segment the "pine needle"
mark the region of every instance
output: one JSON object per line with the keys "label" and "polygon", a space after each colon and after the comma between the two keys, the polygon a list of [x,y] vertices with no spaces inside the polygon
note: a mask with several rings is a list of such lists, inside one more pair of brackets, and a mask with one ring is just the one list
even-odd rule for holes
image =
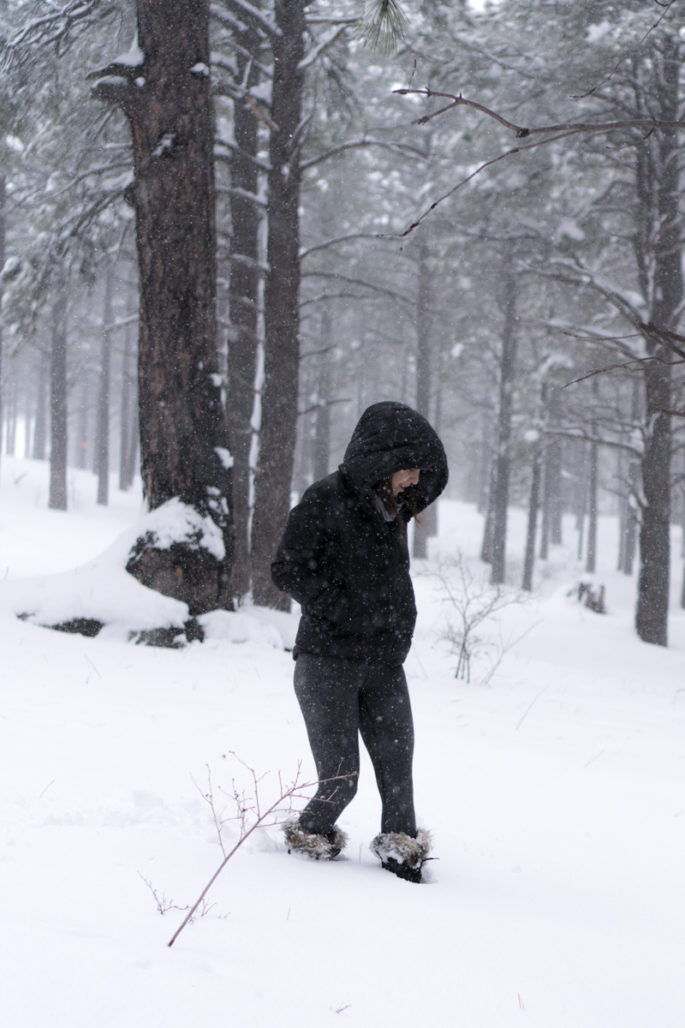
{"label": "pine needle", "polygon": [[407,26],[407,20],[397,0],[366,0],[364,15],[357,33],[358,37],[364,45],[385,54],[393,53],[405,38]]}

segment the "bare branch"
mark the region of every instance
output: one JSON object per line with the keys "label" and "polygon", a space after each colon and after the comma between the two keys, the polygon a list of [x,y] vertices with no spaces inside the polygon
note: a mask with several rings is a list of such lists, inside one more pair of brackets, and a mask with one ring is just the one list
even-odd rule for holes
{"label": "bare branch", "polygon": [[649,357],[635,358],[625,362],[619,362],[595,369],[583,375],[564,384],[563,388],[567,388],[572,385],[577,384],[604,373],[615,370],[628,368],[635,365],[641,366],[659,364],[666,366],[676,366],[685,363],[685,360],[671,361],[667,361],[655,356],[647,356]]}
{"label": "bare branch", "polygon": [[420,89],[401,88],[392,91],[401,95],[418,95],[448,99],[450,103],[435,112],[420,119],[416,123],[423,123],[458,106],[466,106],[477,110],[500,124],[520,139],[529,139],[533,136],[539,137],[505,151],[482,163],[472,172],[460,180],[450,189],[436,200],[413,222],[401,233],[389,233],[379,234],[379,238],[404,238],[416,229],[436,208],[488,168],[516,154],[531,150],[579,134],[606,135],[616,131],[624,131],[631,128],[638,128],[645,132],[660,128],[685,128],[685,120],[664,120],[651,117],[629,118],[607,122],[570,122],[531,127],[516,125],[486,106],[458,95],[436,92],[428,88]]}
{"label": "bare branch", "polygon": [[300,252],[300,258],[303,259],[321,251],[345,242],[360,240],[377,240],[377,235],[373,233],[353,233],[323,242],[325,243],[318,244]]}
{"label": "bare branch", "polygon": [[[676,0],[656,0],[658,6],[662,6],[664,9],[657,19],[642,35],[632,49],[632,53],[638,51],[651,33],[655,31],[666,17]],[[631,51],[621,53],[621,54],[609,72],[599,84],[582,94],[572,96],[572,99],[585,99],[594,95],[610,81],[616,73],[618,69],[625,61]]]}
{"label": "bare branch", "polygon": [[[228,9],[236,12],[239,17],[262,30],[270,39],[276,39],[281,35],[280,31],[275,24],[270,21],[261,10],[246,0],[222,0],[222,5]],[[218,4],[212,5],[218,9]]]}
{"label": "bare branch", "polygon": [[344,34],[349,23],[345,23],[333,29],[330,34],[324,37],[305,57],[301,62],[299,66],[300,70],[305,71],[313,64]]}
{"label": "bare branch", "polygon": [[[263,809],[260,793],[260,783],[266,775],[259,775],[232,751],[231,756],[250,773],[252,781],[252,794],[248,797],[233,784],[233,792],[229,795],[235,806],[236,813],[231,818],[224,818],[216,808],[213,788],[208,767],[208,790],[200,793],[209,805],[224,859],[202,890],[194,904],[188,908],[188,913],[169,941],[168,947],[172,947],[177,938],[205,903],[209,891],[230,860],[258,828],[276,826],[284,823],[291,814],[293,800],[305,797],[304,793],[321,783],[301,782],[301,770],[299,766],[293,782],[285,785],[278,773],[278,796]],[[239,834],[237,842],[229,849],[225,846],[222,835],[223,827],[228,820],[239,824]],[[346,780],[350,775],[338,775],[329,781]]]}
{"label": "bare branch", "polygon": [[391,152],[425,159],[426,154],[417,147],[412,145],[395,142],[388,142],[372,139],[362,139],[341,144],[326,151],[319,155],[301,163],[301,169],[305,171],[351,149],[358,149],[368,147],[377,147],[388,150]]}
{"label": "bare branch", "polygon": [[48,46],[67,38],[72,28],[83,22],[91,15],[96,14],[105,16],[111,12],[111,8],[102,4],[100,0],[72,0],[61,7],[55,7],[53,11],[42,16],[31,20],[0,48],[0,64],[6,68],[10,66],[14,60],[27,53],[30,48],[36,45]]}
{"label": "bare branch", "polygon": [[436,117],[458,106],[466,106],[477,110],[498,122],[511,131],[519,138],[524,138],[530,134],[530,130],[509,121],[491,109],[475,101],[466,99],[461,94],[457,95],[441,92],[437,92],[427,87],[419,89],[399,88],[392,91],[397,95],[423,95],[428,98],[433,97],[449,99],[450,103],[437,110],[414,121],[413,124],[424,124]]}

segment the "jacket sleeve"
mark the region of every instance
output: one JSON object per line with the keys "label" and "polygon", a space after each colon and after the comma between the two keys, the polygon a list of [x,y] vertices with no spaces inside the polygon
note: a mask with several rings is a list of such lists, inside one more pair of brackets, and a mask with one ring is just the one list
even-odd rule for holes
{"label": "jacket sleeve", "polygon": [[335,571],[334,558],[335,547],[332,535],[330,513],[325,502],[313,491],[308,491],[298,505],[290,512],[284,533],[271,568],[272,579],[275,585],[298,602],[307,614],[337,621],[344,596],[342,581]]}

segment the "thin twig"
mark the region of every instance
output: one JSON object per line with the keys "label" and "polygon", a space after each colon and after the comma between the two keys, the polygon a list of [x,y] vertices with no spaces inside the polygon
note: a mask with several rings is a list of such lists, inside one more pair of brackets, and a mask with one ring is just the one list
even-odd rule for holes
{"label": "thin twig", "polygon": [[[321,782],[300,782],[300,766],[291,785],[284,786],[279,772],[279,796],[263,810],[258,787],[265,775],[258,776],[254,770],[231,751],[231,755],[249,772],[252,778],[252,789],[251,806],[245,801],[245,795],[240,793],[234,783],[232,798],[236,805],[237,812],[233,820],[237,820],[240,826],[239,838],[229,851],[223,844],[222,833],[224,822],[215,808],[211,777],[209,791],[203,797],[209,805],[212,812],[212,818],[218,833],[223,859],[217,869],[202,890],[194,904],[188,908],[188,913],[169,941],[168,947],[172,946],[185,927],[190,923],[199,907],[205,903],[207,895],[221,873],[235,854],[259,827],[273,827],[284,822],[291,812],[293,799],[303,797],[304,792],[313,788]],[[349,775],[338,775],[328,781],[345,780]],[[255,819],[248,826],[247,815],[250,811]]]}
{"label": "thin twig", "polygon": [[[402,239],[410,234],[439,206],[488,168],[512,156],[579,134],[607,134],[632,128],[651,130],[658,128],[684,128],[685,123],[682,119],[666,120],[651,118],[631,118],[606,122],[571,122],[532,127],[516,125],[486,106],[459,95],[435,92],[428,88],[418,89],[401,88],[392,91],[401,95],[419,95],[449,99],[451,102],[439,110],[423,117],[419,122],[425,122],[458,106],[468,106],[496,121],[520,139],[529,139],[527,143],[509,149],[482,163],[472,172],[459,181],[445,193],[434,201],[425,211],[401,233],[379,233],[377,238],[389,238]],[[542,137],[531,140],[532,136]]]}
{"label": "thin twig", "polygon": [[519,730],[533,707],[544,693],[549,689],[549,684],[541,689],[533,698],[527,706],[523,714],[516,725],[516,730]]}

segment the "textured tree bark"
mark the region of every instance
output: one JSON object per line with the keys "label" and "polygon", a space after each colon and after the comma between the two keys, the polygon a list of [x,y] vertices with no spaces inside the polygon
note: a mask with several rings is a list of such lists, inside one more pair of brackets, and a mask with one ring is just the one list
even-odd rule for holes
{"label": "textured tree bark", "polygon": [[[626,458],[621,450],[619,454],[619,478],[625,481],[624,494],[621,507],[618,570],[627,576],[632,576],[636,551],[638,531],[638,507],[640,476],[640,461],[632,452]],[[633,384],[632,397],[632,422],[637,423],[640,412],[641,389],[636,379]]]}
{"label": "textured tree bark", "polygon": [[47,367],[48,361],[47,357],[41,350],[39,360],[39,371],[36,385],[34,429],[31,455],[34,460],[46,460],[48,420],[48,404],[47,400],[48,390],[48,372]]}
{"label": "textured tree bark", "polygon": [[542,455],[537,448],[533,455],[528,513],[524,564],[521,588],[525,591],[532,592],[535,561],[535,544],[540,495],[540,486],[542,475]]}
{"label": "textured tree bark", "polygon": [[[598,493],[599,471],[599,446],[595,441],[589,443],[588,452],[588,481],[587,502],[588,524],[585,570],[591,574],[595,573],[597,560],[598,518]],[[596,423],[592,420],[591,429],[593,436],[596,431]]]}
{"label": "textured tree bark", "polygon": [[640,568],[638,582],[638,599],[636,611],[636,627],[638,634],[643,641],[665,646],[667,642],[667,626],[670,571],[670,477],[671,433],[670,416],[661,412],[669,409],[671,389],[669,367],[651,367],[646,373],[645,389],[649,421],[642,464],[642,481],[644,501],[639,536]]}
{"label": "textured tree bark", "polygon": [[77,407],[76,430],[76,437],[74,443],[74,464],[81,469],[88,468],[89,444],[93,436],[90,430],[90,421],[92,389],[91,375],[85,368],[80,377],[80,381],[78,386],[79,396]]}
{"label": "textured tree bark", "polygon": [[67,510],[67,331],[67,298],[65,282],[59,281],[51,314],[52,321],[50,367],[50,477],[48,506],[52,509]]}
{"label": "textured tree bark", "polygon": [[325,477],[329,472],[331,437],[331,412],[333,359],[331,351],[333,346],[333,321],[330,303],[326,303],[322,312],[321,319],[320,341],[323,352],[319,359],[319,369],[317,385],[317,398],[318,406],[315,417],[314,435],[312,461],[313,477],[315,481]]}
{"label": "textured tree bark", "polygon": [[495,464],[494,494],[492,505],[493,517],[490,584],[503,584],[505,580],[507,523],[509,488],[511,465],[510,447],[512,415],[512,401],[516,364],[516,298],[514,278],[508,258],[505,262],[504,303],[504,321],[500,367],[500,376],[497,445]]}
{"label": "textured tree bark", "polygon": [[127,195],[135,210],[140,299],[138,385],[142,475],[145,494],[151,511],[176,499],[203,518],[209,519],[220,533],[223,553],[206,543],[211,534],[194,529],[164,546],[152,531],[139,540],[127,568],[148,586],[186,601],[194,614],[230,604],[228,584],[232,555],[230,455],[219,381],[216,330],[216,262],[214,193],[214,130],[209,81],[209,4],[204,0],[170,4],[162,0],[137,0],[139,59],[110,66],[100,71],[95,95],[122,107],[131,126],[134,162],[134,182]]}
{"label": "textured tree bark", "polygon": [[125,332],[122,365],[120,408],[119,463],[119,490],[127,490],[132,484],[133,474],[129,466],[129,455],[131,448],[132,429],[131,364],[132,360],[131,349],[131,334],[127,325]]}
{"label": "textured tree bark", "polygon": [[[683,297],[681,224],[679,207],[679,134],[677,128],[662,128],[658,133],[656,163],[658,174],[656,189],[658,212],[654,227],[654,282],[650,314],[656,332],[647,334],[645,347],[654,360],[645,366],[645,433],[642,463],[642,490],[643,500],[639,538],[640,566],[635,624],[638,635],[645,642],[667,646],[670,573],[671,448],[671,370],[668,352],[661,343],[657,332],[670,328]],[[666,121],[677,121],[680,68],[680,48],[677,36],[666,40],[656,89],[659,116]]]}
{"label": "textured tree bark", "polygon": [[98,406],[96,414],[96,446],[97,504],[107,505],[109,500],[109,475],[110,455],[109,438],[112,331],[113,309],[112,294],[112,271],[109,267],[105,273],[100,375],[98,395]]}
{"label": "textured tree bark", "polygon": [[[430,271],[428,263],[429,253],[428,247],[424,239],[419,247],[418,284],[416,311],[417,344],[416,359],[416,409],[427,418],[431,418],[432,366],[431,341],[431,284]],[[437,533],[437,506],[433,503],[421,514],[421,523],[414,526],[412,553],[414,558],[423,559],[428,555],[428,537]]]}
{"label": "textured tree bark", "polygon": [[271,118],[268,233],[267,256],[268,269],[265,292],[265,359],[259,456],[255,482],[255,504],[252,529],[252,566],[254,603],[278,609],[289,609],[289,598],[272,584],[269,568],[288,514],[296,437],[299,357],[299,293],[300,275],[299,242],[300,151],[303,131],[302,112],[305,0],[275,0],[275,17],[278,33],[272,41],[274,60]]}
{"label": "textured tree bark", "polygon": [[[559,545],[562,540],[562,499],[561,495],[562,449],[560,440],[553,435],[548,441],[544,455],[544,465],[542,497],[542,516],[540,546],[540,559],[548,559],[550,544]],[[558,425],[559,415],[557,390],[544,390],[548,396],[546,418],[548,426],[552,430]]]}
{"label": "textured tree bark", "polygon": [[[259,214],[257,204],[250,198],[258,194],[259,176],[257,163],[258,145],[258,124],[253,107],[244,99],[236,100],[233,109],[233,133],[235,148],[231,161],[231,195],[230,206],[232,257],[229,275],[229,317],[230,321],[227,406],[229,433],[233,458],[233,514],[235,545],[231,582],[232,596],[239,597],[250,592],[251,568],[249,546],[250,487],[251,483],[250,456],[252,441],[252,420],[254,412],[258,346],[259,273]],[[258,51],[260,37],[255,27],[248,25],[244,32],[237,33],[236,44],[237,79],[252,88],[258,80],[257,65],[249,57]]]}

